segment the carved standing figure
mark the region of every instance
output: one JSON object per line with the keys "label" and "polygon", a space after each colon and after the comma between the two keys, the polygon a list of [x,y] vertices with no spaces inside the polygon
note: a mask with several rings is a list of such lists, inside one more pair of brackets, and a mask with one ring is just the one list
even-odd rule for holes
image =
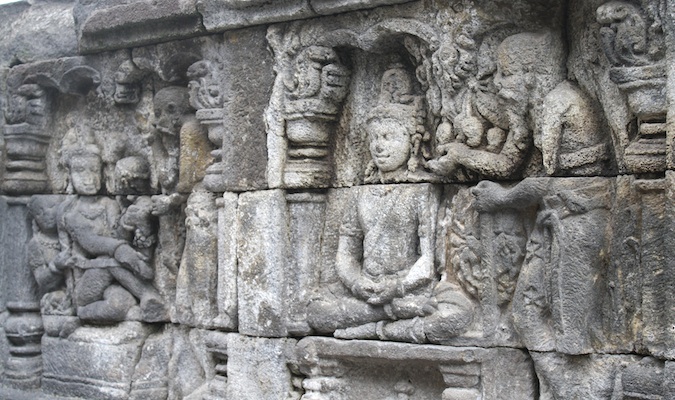
{"label": "carved standing figure", "polygon": [[[471,304],[458,286],[447,281],[439,281],[434,267],[435,219],[440,196],[431,184],[410,184],[406,185],[378,185],[357,187],[342,222],[336,259],[336,268],[341,286],[310,303],[308,312],[310,325],[319,332],[335,332],[335,337],[382,339],[418,342],[438,342],[463,332],[471,320]],[[418,132],[418,108],[408,95],[408,104],[393,102],[381,103],[371,111],[366,127],[371,141],[370,147],[374,168],[370,174],[372,180],[378,179],[382,183],[397,182],[413,174],[411,158],[415,155],[415,136]],[[394,74],[385,74],[382,91],[402,86],[398,85],[386,86],[390,79],[400,79],[402,71],[396,70]],[[346,298],[340,298],[335,294],[346,289]]]}
{"label": "carved standing figure", "polygon": [[611,205],[611,187],[608,180],[601,178],[582,178],[561,180],[553,178],[528,178],[509,189],[489,181],[480,182],[472,191],[476,198],[476,207],[480,212],[491,213],[506,209],[524,209],[530,207],[538,207],[536,219],[527,243],[525,259],[517,282],[513,299],[513,312],[514,324],[527,348],[536,351],[556,351],[567,354],[582,354],[592,351],[593,330],[599,328],[602,291],[600,286],[605,264],[604,257],[606,250],[606,225]]}

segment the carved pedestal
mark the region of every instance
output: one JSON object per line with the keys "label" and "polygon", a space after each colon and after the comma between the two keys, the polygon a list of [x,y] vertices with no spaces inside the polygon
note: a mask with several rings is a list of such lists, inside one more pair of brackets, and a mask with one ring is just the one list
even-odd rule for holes
{"label": "carved pedestal", "polygon": [[228,354],[227,353],[227,334],[219,332],[211,332],[206,339],[207,350],[213,359],[215,366],[214,376],[209,385],[209,393],[204,396],[204,400],[216,400],[224,398],[227,398],[227,386],[228,382],[227,369]]}
{"label": "carved pedestal", "polygon": [[300,341],[297,346],[295,363],[300,371],[307,378],[302,382],[306,392],[302,400],[343,400],[368,397],[392,399],[427,398],[441,398],[445,400],[514,399],[535,399],[537,394],[536,380],[530,359],[523,351],[514,349],[439,346],[431,345],[415,345],[390,342],[356,340],[348,341],[327,338],[309,337]]}
{"label": "carved pedestal", "polygon": [[112,327],[81,327],[67,338],[62,338],[45,336],[43,339],[44,369],[42,388],[44,392],[62,396],[73,396],[83,398],[114,400],[128,399],[131,391],[133,375],[145,341],[149,333],[148,327],[138,322],[125,322]]}

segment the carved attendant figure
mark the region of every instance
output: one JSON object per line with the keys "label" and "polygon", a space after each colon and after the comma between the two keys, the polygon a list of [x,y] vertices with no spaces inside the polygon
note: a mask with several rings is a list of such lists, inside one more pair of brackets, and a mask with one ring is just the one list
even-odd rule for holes
{"label": "carved attendant figure", "polygon": [[[336,263],[337,274],[349,297],[338,299],[334,293],[312,302],[309,307],[310,325],[320,332],[335,332],[335,337],[352,338],[375,338],[419,342],[440,341],[463,332],[471,319],[471,305],[457,285],[444,281],[440,283],[434,269],[435,219],[438,202],[438,195],[431,184],[362,186],[356,189],[341,226]],[[399,103],[384,103],[373,109],[366,125],[371,142],[370,150],[375,168],[370,175],[372,181],[378,177],[380,182],[394,182],[413,174],[409,167],[411,158],[415,153],[411,139],[417,131],[418,107]]]}
{"label": "carved attendant figure", "polygon": [[465,96],[463,110],[453,122],[458,141],[439,146],[440,158],[428,162],[427,166],[433,171],[443,176],[455,176],[462,168],[470,173],[494,179],[515,177],[524,168],[534,143],[542,153],[545,169],[548,174],[561,173],[576,175],[596,174],[602,172],[602,163],[608,159],[606,143],[590,100],[582,91],[571,82],[564,80],[564,57],[562,45],[552,32],[536,33],[526,32],[507,37],[497,48],[497,70],[493,78],[493,85],[477,88]]}
{"label": "carved attendant figure", "polygon": [[479,211],[490,213],[505,209],[521,209],[538,205],[538,212],[533,231],[529,235],[526,255],[515,290],[513,301],[514,324],[528,349],[539,351],[557,351],[568,354],[581,354],[592,351],[591,334],[600,321],[602,291],[599,286],[604,269],[604,258],[606,242],[606,225],[611,205],[611,187],[608,181],[602,178],[557,179],[549,178],[527,178],[512,188],[508,189],[489,181],[480,182],[472,191],[476,198],[476,206]]}

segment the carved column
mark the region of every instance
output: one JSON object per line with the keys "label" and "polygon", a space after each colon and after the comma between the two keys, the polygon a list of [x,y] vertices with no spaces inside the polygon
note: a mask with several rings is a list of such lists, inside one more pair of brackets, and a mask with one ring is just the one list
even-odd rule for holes
{"label": "carved column", "polygon": [[303,380],[302,385],[305,392],[300,400],[346,400],[343,391],[345,383],[341,378],[343,371],[340,361],[336,360],[317,360],[313,362],[311,366],[306,366],[304,372],[307,378]]}
{"label": "carved column", "polygon": [[610,64],[609,77],[626,96],[628,106],[636,118],[636,135],[623,151],[625,166],[629,172],[638,173],[663,171],[666,167],[666,127],[667,99],[666,93],[667,65],[664,55],[664,39],[662,27],[655,29],[657,24],[649,21],[660,21],[665,16],[651,15],[659,11],[643,9],[624,1],[611,1],[597,8],[596,17],[598,22],[604,26],[600,29],[601,45]]}
{"label": "carved column", "polygon": [[34,83],[24,83],[17,87],[9,94],[7,110],[5,114],[6,123],[3,128],[4,139],[6,146],[6,155],[4,179],[2,183],[2,189],[9,194],[28,193],[43,193],[48,191],[50,186],[47,174],[45,161],[51,136],[51,132],[45,130],[49,113],[47,97],[47,91],[42,87]]}
{"label": "carved column", "polygon": [[207,336],[206,341],[207,350],[211,355],[215,364],[215,374],[212,380],[209,384],[209,393],[204,395],[204,400],[215,400],[227,398],[227,386],[228,382],[227,369],[228,356],[227,347],[227,334],[219,332],[212,332]]}
{"label": "carved column", "polygon": [[17,388],[26,389],[39,387],[42,371],[41,338],[44,331],[40,311],[40,302],[37,285],[27,262],[25,247],[31,236],[30,224],[27,207],[28,198],[5,198],[8,205],[6,213],[2,218],[5,225],[4,235],[0,241],[3,245],[3,256],[0,260],[4,265],[3,269],[8,277],[7,300],[6,306],[9,313],[4,328],[10,347],[9,354],[4,373],[6,382]]}
{"label": "carved column", "polygon": [[297,53],[290,71],[293,77],[293,85],[287,85],[283,112],[285,121],[285,133],[287,141],[286,152],[286,160],[283,172],[283,183],[286,188],[328,187],[332,174],[330,155],[331,136],[334,132],[343,101],[346,95],[350,72],[340,61],[338,55],[332,48],[317,46],[310,46]]}
{"label": "carved column", "polygon": [[442,396],[442,400],[478,400],[482,398],[480,389],[481,367],[480,363],[473,362],[464,364],[443,364],[439,365],[439,369],[443,376],[443,379],[447,387],[443,392]]}
{"label": "carved column", "polygon": [[224,126],[223,94],[220,85],[223,78],[216,67],[209,61],[203,60],[195,63],[190,66],[187,73],[191,80],[189,84],[190,96],[190,104],[197,110],[196,115],[197,120],[207,129],[209,140],[218,148],[211,153],[214,157],[214,163],[207,168],[204,183],[207,189],[214,192],[224,192],[227,188],[227,181],[224,175],[232,166],[226,165],[236,159],[230,156],[231,149],[231,140],[226,139],[227,133]]}

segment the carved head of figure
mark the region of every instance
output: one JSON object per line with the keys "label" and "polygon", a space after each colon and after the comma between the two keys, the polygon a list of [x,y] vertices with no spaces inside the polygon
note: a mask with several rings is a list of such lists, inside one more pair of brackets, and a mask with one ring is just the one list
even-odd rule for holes
{"label": "carved head of figure", "polygon": [[175,86],[171,86],[160,90],[156,94],[154,98],[154,108],[155,118],[154,125],[156,129],[163,136],[178,137],[181,128],[186,118],[194,112],[189,103],[189,93],[187,88]]}
{"label": "carved head of figure", "polygon": [[64,153],[64,165],[68,168],[70,176],[70,184],[75,193],[82,195],[96,195],[102,187],[102,161],[100,155],[100,150],[94,145],[80,145],[73,148],[67,149]]}
{"label": "carved head of figure", "polygon": [[115,166],[115,176],[117,192],[121,194],[147,193],[150,189],[150,169],[146,160],[141,157],[135,156],[130,156],[119,160]]}
{"label": "carved head of figure", "polygon": [[[394,181],[402,179],[408,171],[415,171],[419,163],[420,146],[425,131],[423,123],[424,119],[424,113],[421,97],[412,95],[412,84],[406,71],[401,66],[397,65],[385,72],[381,85],[381,90],[378,105],[370,111],[365,126],[370,142],[370,151],[372,158],[372,164],[368,167],[367,175],[372,175],[379,171],[381,180]],[[367,182],[376,180],[374,176],[366,176]]]}
{"label": "carved head of figure", "polygon": [[128,60],[120,65],[115,75],[115,86],[114,101],[119,104],[136,104],[139,100],[140,88],[139,84],[144,74],[132,61]]}
{"label": "carved head of figure", "polygon": [[31,197],[28,208],[35,222],[35,226],[41,233],[56,233],[57,227],[56,217],[58,205],[62,202],[63,198],[58,195],[36,195]]}
{"label": "carved head of figure", "polygon": [[507,37],[499,46],[497,50],[497,71],[494,77],[494,82],[498,90],[498,97],[511,105],[519,105],[524,108],[532,99],[537,99],[542,97],[556,86],[563,78],[565,60],[564,59],[562,44],[556,40],[551,32],[536,33],[532,32],[524,32]]}

